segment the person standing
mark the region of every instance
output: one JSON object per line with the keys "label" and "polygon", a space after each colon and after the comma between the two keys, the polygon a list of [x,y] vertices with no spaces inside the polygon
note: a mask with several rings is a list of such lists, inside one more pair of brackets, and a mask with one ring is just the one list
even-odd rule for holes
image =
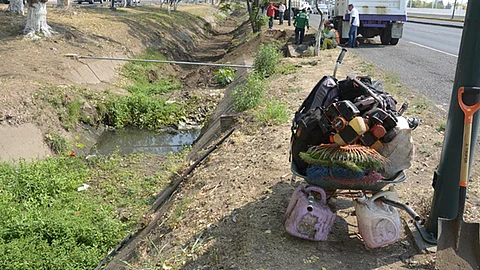
{"label": "person standing", "polygon": [[359,16],[359,12],[358,11],[354,6],[353,4],[349,4],[348,7],[349,12],[350,10],[350,24],[349,37],[349,41],[348,46],[353,48],[354,47],[358,47],[356,39],[357,35],[357,30],[360,24]]}
{"label": "person standing", "polygon": [[295,43],[298,44],[302,44],[304,39],[305,29],[306,26],[307,30],[309,29],[309,18],[307,14],[306,15],[306,10],[305,8],[301,10],[301,11],[295,18],[294,22],[295,30]]}
{"label": "person standing", "polygon": [[284,2],[282,2],[279,7],[278,9],[279,13],[279,21],[280,19],[279,25],[283,25],[284,20],[284,16],[286,8],[286,6],[282,3]]}
{"label": "person standing", "polygon": [[274,6],[272,2],[271,1],[267,9],[266,14],[269,18],[269,29],[272,29],[273,27],[273,22],[275,14],[275,10],[278,10],[278,8]]}

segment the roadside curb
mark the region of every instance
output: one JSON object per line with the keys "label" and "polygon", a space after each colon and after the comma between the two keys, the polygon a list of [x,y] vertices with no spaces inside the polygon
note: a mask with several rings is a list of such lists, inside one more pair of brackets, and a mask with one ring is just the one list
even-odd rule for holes
{"label": "roadside curb", "polygon": [[[443,23],[431,22],[418,21],[409,19],[407,19],[407,22],[415,23],[420,24],[434,25],[448,27],[454,28],[458,28],[463,29],[463,25],[455,25]],[[424,19],[428,19],[435,20],[435,19],[424,17],[415,17],[413,18]]]}

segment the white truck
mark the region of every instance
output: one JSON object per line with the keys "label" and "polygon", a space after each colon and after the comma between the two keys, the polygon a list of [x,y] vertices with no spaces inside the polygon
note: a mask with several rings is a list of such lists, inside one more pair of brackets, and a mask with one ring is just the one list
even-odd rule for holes
{"label": "white truck", "polygon": [[343,43],[348,39],[348,34],[350,27],[349,23],[350,15],[348,12],[348,5],[353,4],[355,8],[359,11],[360,25],[357,32],[365,38],[372,38],[379,35],[383,45],[396,45],[403,34],[403,25],[407,18],[406,8],[407,4],[406,0],[336,0],[332,11],[334,15],[329,18],[335,25],[335,27],[338,31]]}

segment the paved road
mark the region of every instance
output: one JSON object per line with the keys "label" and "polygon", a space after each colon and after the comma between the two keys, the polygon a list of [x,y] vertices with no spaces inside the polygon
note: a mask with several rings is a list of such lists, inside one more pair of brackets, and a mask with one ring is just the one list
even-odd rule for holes
{"label": "paved road", "polygon": [[[447,111],[453,86],[457,61],[457,57],[462,33],[462,29],[441,26],[412,23],[406,23],[404,29],[404,34],[398,45],[394,46],[387,46],[381,45],[379,38],[368,40],[370,44],[366,44],[351,50],[359,55],[363,58],[375,64],[385,70],[397,74],[402,82],[409,88],[418,91],[434,101]],[[311,21],[317,25],[319,20],[318,16],[311,16]]]}

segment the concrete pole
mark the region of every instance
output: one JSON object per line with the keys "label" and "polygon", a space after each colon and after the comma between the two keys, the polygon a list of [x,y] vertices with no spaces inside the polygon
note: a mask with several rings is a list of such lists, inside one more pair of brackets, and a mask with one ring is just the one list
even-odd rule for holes
{"label": "concrete pole", "polygon": [[292,0],[289,0],[288,3],[288,26],[291,26],[291,8]]}
{"label": "concrete pole", "polygon": [[[462,86],[480,86],[480,65],[477,63],[480,58],[480,32],[477,27],[480,23],[480,1],[469,1],[466,13],[465,20],[453,88],[449,110],[445,134],[439,167],[435,172],[433,181],[434,193],[430,215],[426,225],[426,231],[436,239],[438,231],[438,217],[442,217],[452,219],[456,217],[458,213],[459,187],[462,147],[464,119],[464,115],[458,104],[458,89]],[[480,118],[479,112],[474,114],[473,123],[471,144],[471,153],[470,160],[473,160]],[[480,95],[468,95],[464,94],[463,102],[467,105],[473,105],[480,101]],[[468,170],[468,175],[470,175],[470,169],[473,163],[472,161]]]}

